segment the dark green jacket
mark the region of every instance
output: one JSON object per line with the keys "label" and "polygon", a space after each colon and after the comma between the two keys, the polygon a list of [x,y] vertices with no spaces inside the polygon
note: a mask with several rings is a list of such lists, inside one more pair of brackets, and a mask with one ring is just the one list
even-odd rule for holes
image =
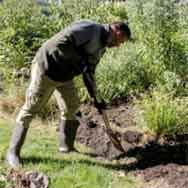
{"label": "dark green jacket", "polygon": [[44,68],[46,75],[53,80],[58,81],[67,81],[72,79],[79,74],[83,74],[84,81],[86,85],[91,96],[95,95],[96,91],[95,75],[94,77],[96,67],[105,51],[106,46],[109,35],[109,25],[99,24],[89,20],[83,20],[81,21],[75,22],[68,27],[63,30],[55,35],[44,43],[41,48],[37,51],[36,58],[37,62],[41,64]]}

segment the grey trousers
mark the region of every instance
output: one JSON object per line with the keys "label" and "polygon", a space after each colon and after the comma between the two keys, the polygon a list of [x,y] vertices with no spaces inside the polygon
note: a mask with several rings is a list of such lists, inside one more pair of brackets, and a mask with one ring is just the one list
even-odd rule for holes
{"label": "grey trousers", "polygon": [[52,94],[54,93],[60,112],[61,120],[73,120],[75,119],[74,114],[77,109],[79,106],[80,101],[73,81],[61,82],[57,82],[52,80],[47,77],[44,73],[43,67],[38,64],[37,62],[33,62],[31,70],[31,78],[29,86],[26,92],[26,95],[25,102],[20,111],[16,119],[16,123],[18,123],[22,125],[27,128],[29,125],[34,115],[36,115],[43,107],[48,101]]}

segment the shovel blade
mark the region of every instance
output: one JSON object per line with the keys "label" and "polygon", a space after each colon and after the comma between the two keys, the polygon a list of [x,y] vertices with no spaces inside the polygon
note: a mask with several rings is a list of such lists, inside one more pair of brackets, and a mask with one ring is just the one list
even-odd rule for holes
{"label": "shovel blade", "polygon": [[115,147],[116,148],[120,151],[123,152],[125,152],[123,147],[122,146],[120,141],[117,137],[112,131],[113,130],[110,129],[106,130],[106,131],[112,143]]}
{"label": "shovel blade", "polygon": [[106,113],[103,109],[102,111],[102,116],[105,124],[106,132],[108,135],[111,141],[116,148],[122,152],[125,152],[122,146],[120,140],[117,138],[116,133],[115,135],[110,127],[109,121]]}

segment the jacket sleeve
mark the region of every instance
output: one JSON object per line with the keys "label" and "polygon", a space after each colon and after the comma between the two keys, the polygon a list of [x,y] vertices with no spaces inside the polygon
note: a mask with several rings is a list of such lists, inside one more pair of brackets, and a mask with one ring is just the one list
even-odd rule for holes
{"label": "jacket sleeve", "polygon": [[95,98],[97,95],[97,89],[96,82],[95,73],[96,65],[94,64],[93,63],[91,67],[91,65],[86,67],[84,71],[83,72],[83,80],[86,87],[88,91],[88,92],[92,98]]}
{"label": "jacket sleeve", "polygon": [[98,91],[97,92],[97,88],[95,74],[96,67],[104,53],[105,53],[105,51],[107,50],[103,49],[101,50],[99,51],[101,52],[96,52],[98,53],[92,55],[86,56],[85,57],[84,62],[85,60],[86,67],[83,72],[83,80],[91,97],[96,98],[99,100],[101,99],[101,97]]}

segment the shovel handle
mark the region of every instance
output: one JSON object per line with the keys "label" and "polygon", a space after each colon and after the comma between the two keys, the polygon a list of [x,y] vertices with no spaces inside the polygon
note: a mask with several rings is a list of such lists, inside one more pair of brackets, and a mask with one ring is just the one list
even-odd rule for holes
{"label": "shovel handle", "polygon": [[105,125],[106,132],[114,146],[119,150],[122,152],[125,152],[121,144],[119,139],[117,137],[113,132],[110,126],[108,118],[106,113],[105,110],[101,110],[101,112]]}

